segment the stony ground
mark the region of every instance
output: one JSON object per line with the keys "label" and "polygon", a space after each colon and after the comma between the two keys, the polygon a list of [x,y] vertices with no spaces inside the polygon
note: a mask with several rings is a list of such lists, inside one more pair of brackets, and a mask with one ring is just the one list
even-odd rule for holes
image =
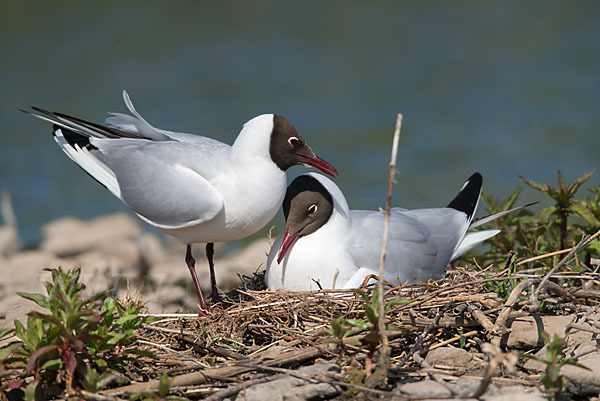
{"label": "stony ground", "polygon": [[[503,275],[457,268],[450,271],[447,278],[436,283],[387,288],[386,299],[403,298],[411,302],[393,307],[386,317],[395,327],[387,333],[391,349],[390,366],[385,385],[373,386],[364,330],[353,328],[341,348],[326,332],[333,318],[364,319],[364,309],[360,296],[348,291],[293,293],[263,291],[259,272],[270,246],[266,240],[250,244],[240,252],[216,260],[219,287],[228,294],[218,309],[199,317],[191,282],[183,261],[184,249],[181,245],[161,242],[157,236],[144,232],[140,224],[127,214],[116,214],[89,221],[66,218],[46,225],[39,249],[21,250],[11,227],[0,228],[0,325],[10,326],[15,319],[22,319],[35,305],[17,296],[16,291],[43,292],[42,282],[48,278],[43,268],[81,266],[89,293],[115,287],[116,296],[141,298],[158,321],[144,326],[139,333],[139,347],[151,348],[159,357],[158,361],[141,359],[129,367],[131,380],[103,393],[101,400],[125,399],[128,393],[156,389],[160,371],[169,372],[172,392],[190,399],[288,400],[313,399],[412,399],[548,400],[548,396],[540,382],[547,365],[522,358],[524,353],[543,356],[547,353],[542,332],[567,337],[563,355],[589,368],[566,365],[559,371],[566,378],[562,399],[591,399],[600,393],[600,354],[597,340],[600,329],[598,274],[584,271],[568,277],[568,285],[548,284],[535,300],[525,296],[526,290],[540,282],[539,276],[523,274],[515,278],[521,281],[507,299],[490,289],[489,283],[505,280]],[[201,283],[209,283],[202,252],[195,254]],[[373,363],[378,366],[379,352],[374,352]]]}

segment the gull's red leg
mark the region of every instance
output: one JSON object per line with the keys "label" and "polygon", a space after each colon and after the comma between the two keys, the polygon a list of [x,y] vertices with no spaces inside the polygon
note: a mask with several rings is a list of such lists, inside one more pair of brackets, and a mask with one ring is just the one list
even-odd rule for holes
{"label": "gull's red leg", "polygon": [[195,268],[195,260],[192,255],[191,250],[191,246],[189,243],[187,246],[186,255],[185,259],[189,270],[200,301],[200,306],[204,309],[208,308],[204,298],[200,287]]}

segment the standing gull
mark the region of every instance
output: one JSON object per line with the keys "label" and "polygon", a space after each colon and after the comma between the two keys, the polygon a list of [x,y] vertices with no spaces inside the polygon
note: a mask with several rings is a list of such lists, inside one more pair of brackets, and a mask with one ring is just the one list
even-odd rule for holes
{"label": "standing gull", "polygon": [[334,177],[338,173],[331,164],[316,156],[292,124],[282,116],[271,114],[260,115],[245,123],[235,142],[231,146],[213,139],[192,134],[171,132],[153,127],[136,111],[127,93],[123,91],[123,98],[132,116],[113,112],[103,125],[33,107],[40,114],[30,113],[34,116],[52,123],[54,139],[65,153],[86,172],[137,214],[141,219],[178,239],[187,246],[185,259],[202,307],[206,307],[195,270],[195,262],[191,252],[191,243],[206,243],[206,253],[210,270],[212,299],[218,300],[213,260],[214,243],[239,239],[255,233],[269,222],[276,213],[285,195],[286,185],[285,170],[294,165],[313,166]]}
{"label": "standing gull", "polygon": [[[350,210],[342,192],[331,180],[321,174],[309,173],[298,177],[289,185],[283,204],[283,209],[286,220],[285,227],[272,246],[268,259],[265,280],[269,289],[306,290],[359,287],[370,274],[378,274],[379,270],[384,214],[376,211]],[[500,230],[486,230],[467,233],[468,229],[490,221],[520,208],[513,209],[473,222],[482,186],[482,176],[478,173],[474,173],[447,207],[411,210],[391,208],[385,272],[385,279],[394,283],[421,282],[442,277],[447,264],[478,244],[498,234]]]}

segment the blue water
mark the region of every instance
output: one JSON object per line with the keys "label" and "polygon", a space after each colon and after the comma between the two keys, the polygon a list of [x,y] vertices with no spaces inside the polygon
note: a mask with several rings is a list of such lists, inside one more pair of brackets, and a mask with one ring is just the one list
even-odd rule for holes
{"label": "blue water", "polygon": [[[399,171],[393,204],[412,208],[446,205],[469,174],[478,170],[484,175],[484,185],[493,195],[502,196],[519,186],[518,174],[543,182],[554,182],[559,167],[569,180],[599,165],[600,149],[600,3],[596,1],[491,2],[473,1],[406,2],[382,1],[356,3],[343,1],[263,2],[42,2],[0,2],[0,187],[11,191],[23,240],[35,244],[42,224],[63,215],[89,217],[125,209],[118,200],[78,169],[54,144],[48,126],[16,110],[34,105],[101,122],[109,111],[125,111],[120,92],[127,88],[138,110],[154,125],[171,130],[200,133],[231,143],[244,122],[258,114],[276,112],[293,122],[318,155],[333,163],[341,173],[337,181],[353,208],[376,208],[384,204],[391,142],[396,113],[405,115],[397,166]],[[522,195],[523,202],[541,198],[529,188]],[[599,185],[599,171],[588,184]],[[296,166],[289,177],[306,171]]]}

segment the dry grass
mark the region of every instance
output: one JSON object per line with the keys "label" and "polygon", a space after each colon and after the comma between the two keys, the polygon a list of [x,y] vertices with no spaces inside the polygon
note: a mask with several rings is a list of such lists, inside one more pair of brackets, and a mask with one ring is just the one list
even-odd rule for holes
{"label": "dry grass", "polygon": [[[286,372],[293,375],[291,368],[313,363],[317,359],[337,361],[344,369],[338,378],[322,378],[318,380],[333,380],[349,391],[391,396],[394,383],[413,377],[435,377],[440,374],[450,377],[479,377],[483,382],[532,383],[527,379],[511,373],[493,379],[485,370],[487,356],[482,351],[482,345],[505,333],[507,320],[530,314],[529,301],[520,295],[528,286],[516,286],[506,301],[489,288],[489,283],[499,283],[516,277],[495,276],[465,268],[455,268],[441,281],[385,288],[386,300],[403,297],[411,302],[393,307],[387,315],[388,321],[399,329],[387,332],[391,351],[390,384],[381,391],[365,387],[365,351],[360,345],[348,345],[342,355],[338,345],[324,342],[332,319],[339,316],[349,319],[363,319],[364,313],[361,297],[349,290],[327,290],[308,292],[265,291],[260,274],[245,280],[244,285],[226,296],[220,310],[215,310],[198,317],[192,314],[157,316],[160,320],[143,326],[138,335],[144,346],[153,349],[159,360],[139,359],[137,366],[131,366],[131,374],[138,374],[139,382],[103,392],[107,397],[118,397],[129,392],[145,391],[158,388],[157,373],[165,371],[171,376],[171,387],[190,398],[218,397],[237,393],[244,385],[271,380]],[[539,300],[546,305],[546,313],[563,314],[589,310],[600,298],[593,290],[581,290],[599,279],[598,273],[573,274],[577,279],[563,279],[564,287],[554,284],[541,294]],[[463,370],[449,366],[444,368],[427,366],[422,357],[430,350],[448,344],[474,352],[482,363],[479,370]],[[365,333],[355,328],[349,336],[359,340]],[[540,276],[534,275],[524,281],[520,274],[522,282],[540,283]],[[555,273],[560,277],[568,277],[570,273]]]}

